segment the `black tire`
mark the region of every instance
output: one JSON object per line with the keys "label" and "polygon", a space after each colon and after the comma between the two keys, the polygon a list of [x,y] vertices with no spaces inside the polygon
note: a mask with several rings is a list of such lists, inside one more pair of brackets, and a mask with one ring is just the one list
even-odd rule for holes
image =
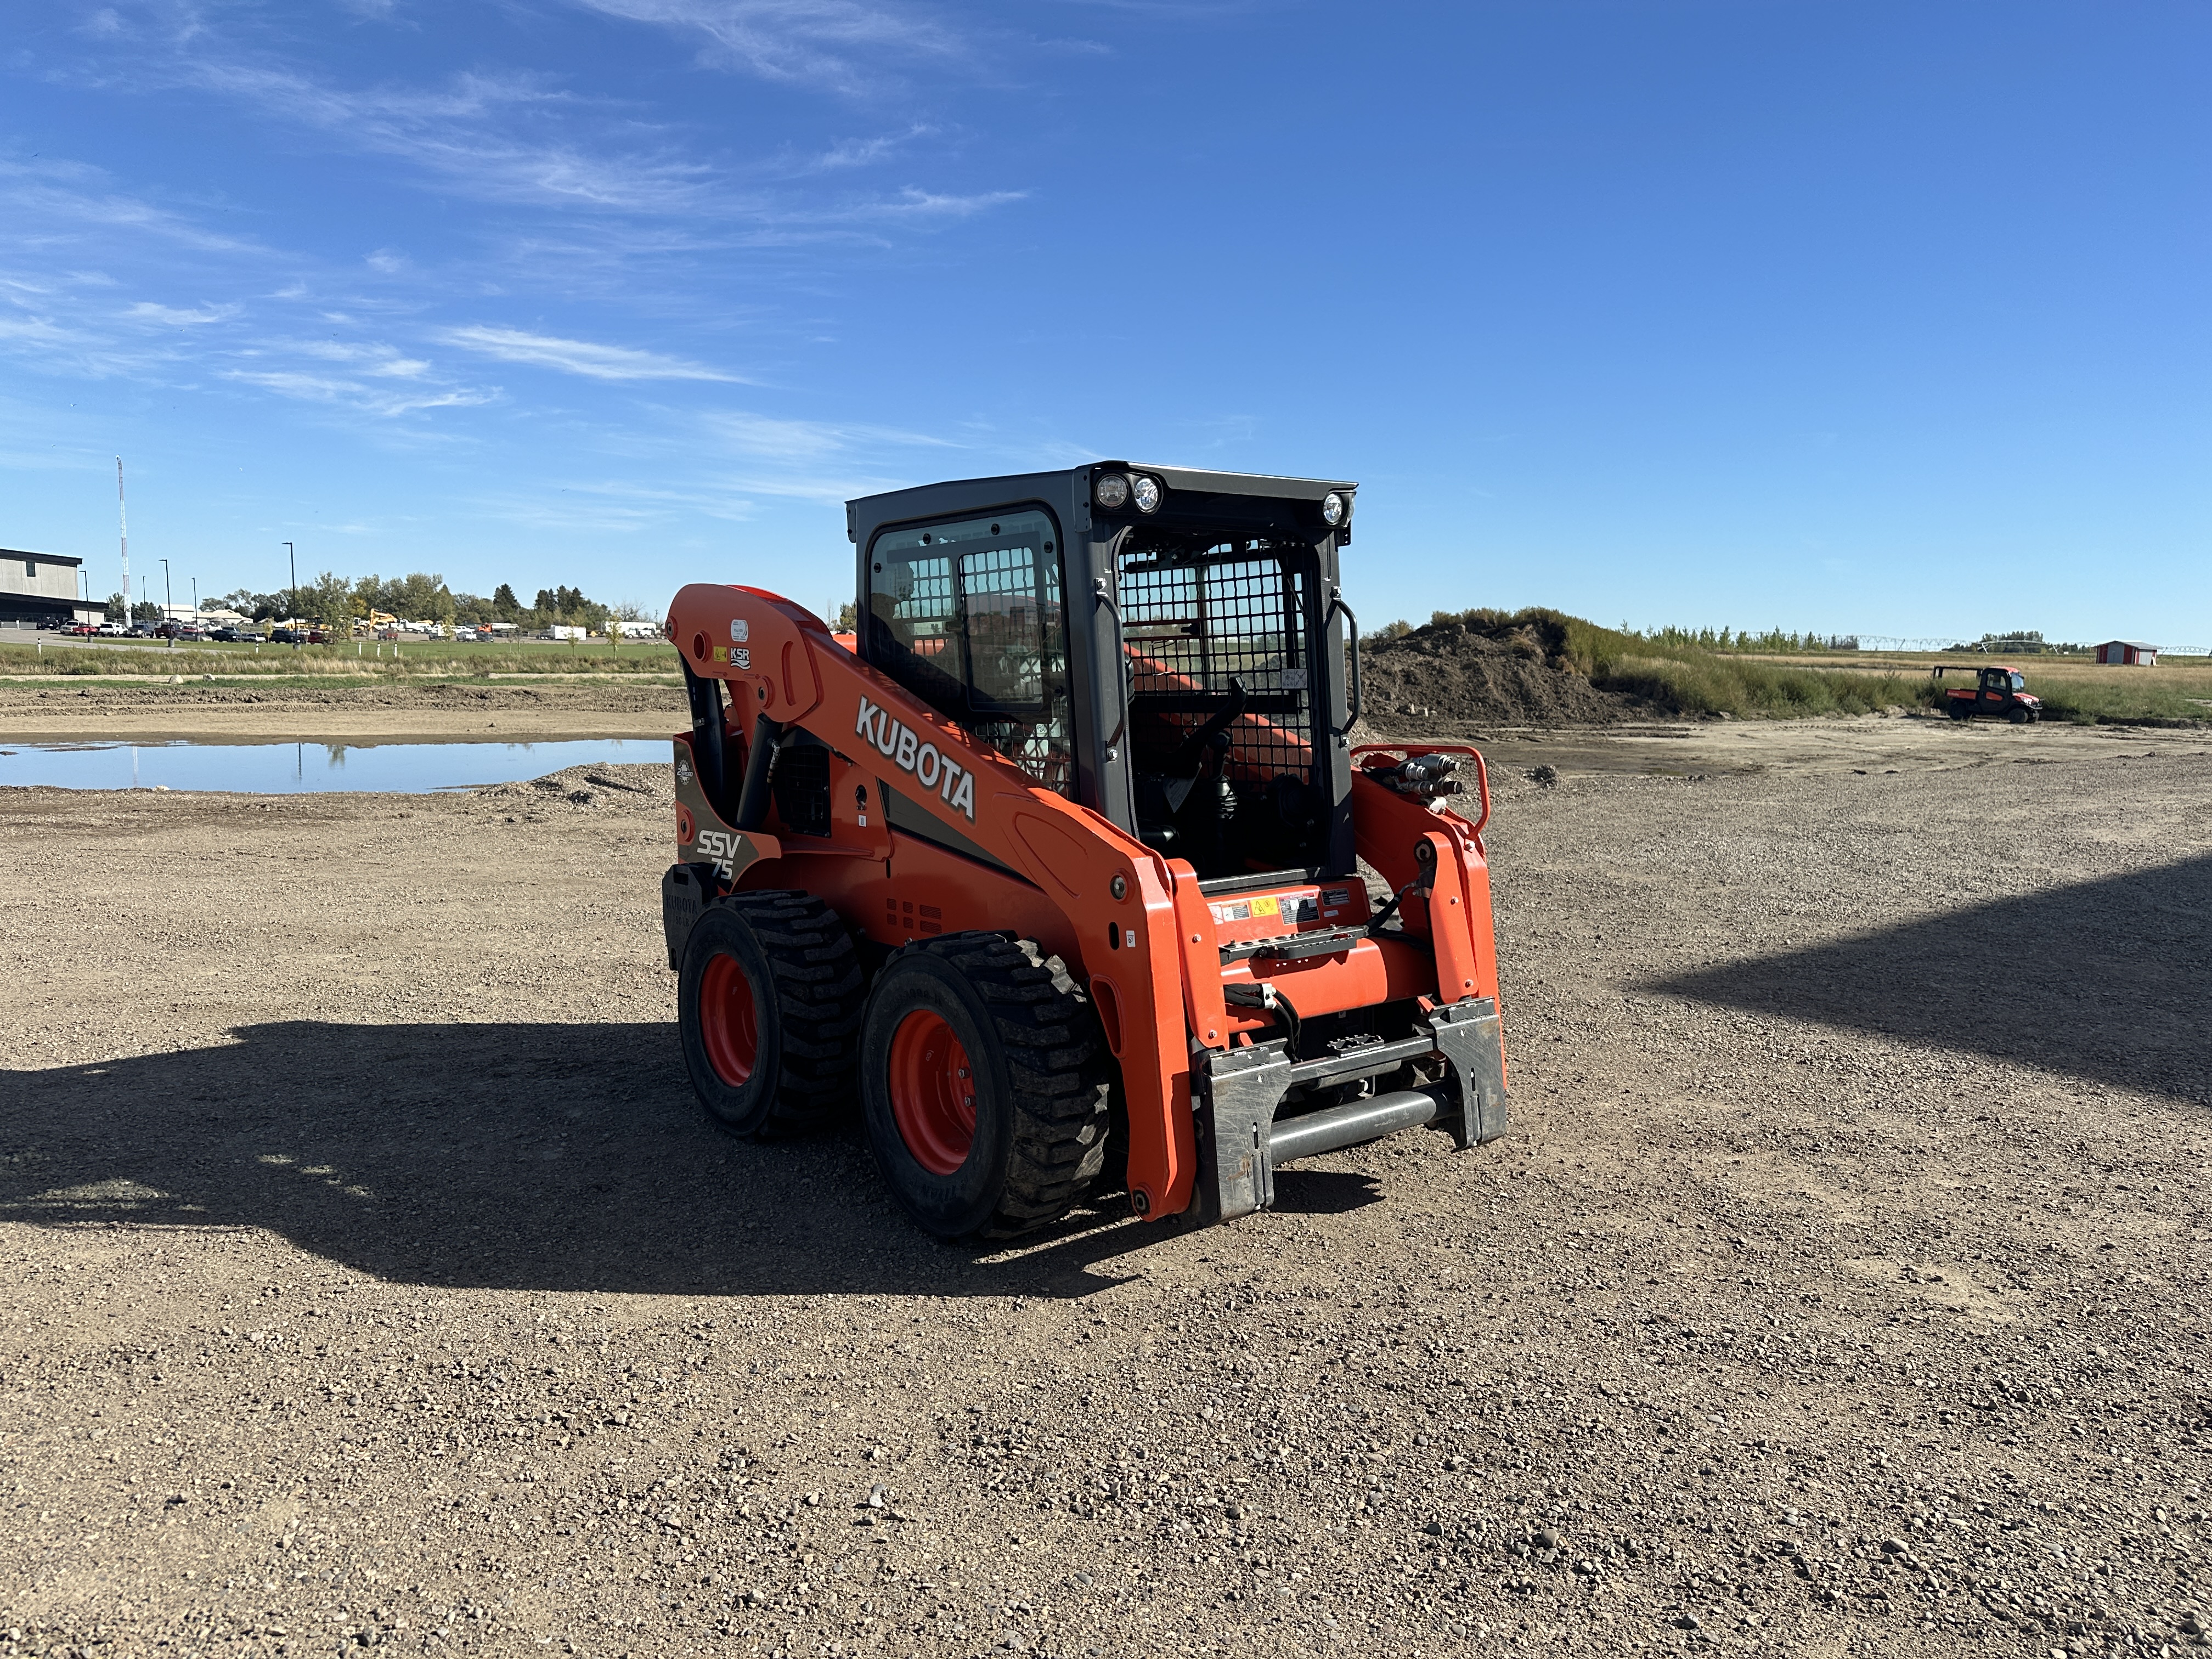
{"label": "black tire", "polygon": [[[736,893],[705,907],[686,939],[678,979],[678,1029],[686,1067],[702,1106],[718,1126],[744,1138],[772,1139],[818,1127],[853,1100],[853,1043],[866,990],[857,953],[838,916],[819,900],[798,891]],[[741,975],[752,1018],[749,1045],[737,1042],[730,975]],[[750,1050],[739,1064],[739,1048]]]}
{"label": "black tire", "polygon": [[[1093,1009],[1061,967],[1030,945],[992,933],[968,933],[919,942],[894,953],[878,976],[862,1018],[859,1050],[863,1120],[875,1159],[899,1202],[924,1230],[945,1239],[1012,1236],[1056,1221],[1090,1193],[1103,1164],[1109,1127],[1110,1073]],[[942,1079],[957,1075],[973,1123],[966,1142],[919,1134],[920,1154],[907,1139],[924,1109],[893,1072],[912,1083],[916,1066]]]}
{"label": "black tire", "polygon": [[2032,720],[2033,715],[2027,708],[2016,706],[2008,712],[2008,719],[2010,723],[2016,725],[2025,725]]}

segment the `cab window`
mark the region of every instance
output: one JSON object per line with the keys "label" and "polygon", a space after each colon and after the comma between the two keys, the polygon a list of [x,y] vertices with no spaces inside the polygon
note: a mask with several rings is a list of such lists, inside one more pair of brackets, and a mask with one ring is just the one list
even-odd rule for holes
{"label": "cab window", "polygon": [[1065,795],[1073,793],[1067,658],[1059,538],[1048,514],[1033,510],[884,532],[871,546],[866,654],[870,661],[1048,787]]}

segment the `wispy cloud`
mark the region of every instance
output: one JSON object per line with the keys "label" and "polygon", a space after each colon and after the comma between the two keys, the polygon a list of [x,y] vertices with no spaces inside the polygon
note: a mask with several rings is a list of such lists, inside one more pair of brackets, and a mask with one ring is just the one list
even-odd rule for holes
{"label": "wispy cloud", "polygon": [[326,134],[342,145],[400,158],[477,197],[647,214],[696,210],[717,191],[713,167],[664,148],[617,147],[599,134],[574,130],[592,125],[581,100],[544,76],[520,73],[459,73],[438,86],[346,88],[277,63],[194,52],[174,61],[174,77]]}
{"label": "wispy cloud", "polygon": [[140,301],[131,306],[124,314],[126,319],[171,327],[203,326],[228,320],[237,314],[239,308],[236,305],[211,305],[191,308],[176,307],[149,301]]}
{"label": "wispy cloud", "polygon": [[341,406],[350,410],[389,417],[435,409],[471,406],[493,402],[501,395],[495,390],[463,387],[427,388],[397,391],[348,376],[315,374],[293,369],[258,370],[233,369],[222,372],[221,378],[234,383],[255,386],[289,398]]}
{"label": "wispy cloud", "polygon": [[743,377],[680,359],[641,349],[536,334],[510,328],[473,326],[447,331],[442,337],[449,343],[505,361],[557,369],[568,373],[608,381],[696,380],[742,383]]}
{"label": "wispy cloud", "polygon": [[667,526],[694,516],[739,523],[755,515],[741,495],[708,485],[684,488],[647,485],[634,480],[605,479],[595,482],[566,483],[550,492],[528,495],[505,494],[478,498],[480,510],[506,522],[568,536],[583,531],[611,534],[633,534]]}
{"label": "wispy cloud", "polygon": [[934,192],[908,186],[891,198],[848,210],[857,216],[916,219],[958,219],[969,217],[994,208],[1024,199],[1028,192],[1018,191],[997,191],[963,195]]}
{"label": "wispy cloud", "polygon": [[928,135],[932,129],[920,125],[909,127],[904,133],[840,140],[809,159],[803,165],[806,170],[825,172],[858,168],[874,165],[900,151],[915,140]]}
{"label": "wispy cloud", "polygon": [[[334,0],[350,17],[276,26],[256,8],[188,0],[112,0],[15,65],[100,99],[187,98],[265,125],[266,143],[366,156],[362,173],[477,205],[410,223],[301,210],[245,167],[191,193],[127,182],[82,163],[0,151],[0,361],[15,372],[192,389],[221,400],[279,398],[389,443],[461,441],[490,428],[437,415],[498,404],[526,421],[532,392],[558,402],[579,442],[671,488],[669,498],[611,483],[593,493],[609,522],[697,514],[741,518],[768,496],[824,501],[905,481],[899,466],[946,443],[890,428],[676,407],[726,401],[727,387],[779,383],[836,323],[823,316],[839,251],[909,245],[1023,200],[1024,191],[957,171],[963,128],[928,95],[872,100],[866,111],[898,111],[872,135],[848,107],[750,155],[734,152],[701,106],[645,105],[608,92],[586,60],[558,75],[478,57],[465,70],[386,71],[403,59],[369,49],[389,25],[430,40],[422,9],[384,0]],[[884,88],[918,70],[944,85],[974,74],[972,43],[928,4],[900,0],[563,0],[601,50],[614,34],[667,62],[696,50],[707,65],[842,95]],[[705,310],[745,334],[742,356],[671,323]],[[672,470],[665,432],[708,419],[708,450]],[[571,376],[595,388],[586,402],[521,369]]]}
{"label": "wispy cloud", "polygon": [[0,157],[0,204],[8,210],[12,243],[19,251],[48,246],[75,231],[125,232],[192,251],[216,253],[262,253],[267,251],[256,241],[216,231],[184,215],[117,191],[98,169],[79,163],[43,160],[33,161]]}
{"label": "wispy cloud", "polygon": [[307,340],[290,343],[290,349],[300,356],[352,366],[355,372],[382,378],[419,380],[429,374],[432,366],[425,360],[406,356],[397,349],[385,343],[349,343],[334,340]]}
{"label": "wispy cloud", "polygon": [[[953,191],[921,180],[885,196],[845,191],[829,198],[806,181],[878,169],[938,130],[927,117],[908,116],[890,132],[848,137],[811,151],[786,148],[748,160],[701,149],[693,124],[661,120],[626,102],[576,88],[570,77],[491,64],[424,82],[349,82],[337,70],[275,50],[240,10],[209,10],[187,0],[128,0],[103,30],[129,38],[127,54],[98,30],[82,62],[47,66],[46,72],[109,94],[191,89],[219,97],[252,116],[313,133],[332,148],[398,160],[441,191],[559,216],[569,235],[624,249],[640,228],[655,222],[728,242],[788,244],[809,238],[872,240],[868,227],[904,223],[921,230],[1020,200],[1019,191]],[[854,91],[890,66],[963,57],[963,40],[923,8],[882,0],[568,0],[576,9],[705,41],[710,61],[821,89]],[[161,222],[142,204],[77,191],[70,210],[137,220],[164,234],[193,234],[184,220]],[[372,271],[401,275],[404,251],[381,247],[364,256]]]}
{"label": "wispy cloud", "polygon": [[722,486],[733,493],[835,502],[912,480],[886,464],[891,453],[901,451],[957,449],[962,446],[953,440],[878,425],[773,417],[747,411],[719,411],[693,415],[692,422],[737,463],[721,474]]}
{"label": "wispy cloud", "polygon": [[951,59],[963,52],[960,37],[916,4],[861,4],[859,0],[573,0],[581,9],[628,21],[661,27],[703,40],[708,61],[779,81],[797,82],[850,95],[864,93],[894,77],[884,60]]}
{"label": "wispy cloud", "polygon": [[954,441],[890,427],[770,417],[747,412],[731,411],[710,414],[703,418],[707,428],[727,450],[738,454],[785,461],[812,460],[886,447],[958,447]]}

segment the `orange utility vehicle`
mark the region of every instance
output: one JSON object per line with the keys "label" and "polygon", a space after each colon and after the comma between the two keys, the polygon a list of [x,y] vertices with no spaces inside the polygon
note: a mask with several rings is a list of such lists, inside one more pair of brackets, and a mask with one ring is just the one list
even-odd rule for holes
{"label": "orange utility vehicle", "polygon": [[[1970,720],[1977,717],[2004,719],[2014,724],[2028,724],[2040,720],[2044,712],[2040,699],[2025,690],[2026,678],[2018,670],[2007,665],[1968,665],[1966,672],[1977,674],[1977,684],[1971,687],[1946,689],[1942,706],[1948,717],[1955,720]],[[1957,665],[1937,665],[1931,676],[1940,685],[1946,672]]]}
{"label": "orange utility vehicle", "polygon": [[838,635],[800,606],[757,586],[692,584],[675,596],[667,625],[687,676],[692,729],[675,739],[678,860],[664,878],[664,918],[686,1066],[706,1110],[733,1133],[767,1137],[825,1120],[858,1099],[876,1161],[904,1208],[939,1237],[1005,1236],[1052,1221],[1096,1190],[1125,1190],[1136,1214],[1219,1221],[1270,1205],[1278,1164],[1418,1125],[1439,1123],[1468,1147],[1504,1133],[1505,1074],[1483,826],[1489,800],[1480,756],[1452,744],[1353,744],[1360,703],[1357,624],[1339,589],[1339,550],[1352,539],[1354,485],[1103,462],[1057,471],[917,487],[848,504],[858,574],[857,633]]}

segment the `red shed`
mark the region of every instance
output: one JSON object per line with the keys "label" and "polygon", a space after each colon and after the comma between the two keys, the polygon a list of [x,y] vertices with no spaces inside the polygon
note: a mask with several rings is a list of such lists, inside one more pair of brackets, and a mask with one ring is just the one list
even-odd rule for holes
{"label": "red shed", "polygon": [[2095,659],[2099,664],[2155,666],[2157,647],[2150,644],[2138,641],[2112,641],[2095,647]]}

